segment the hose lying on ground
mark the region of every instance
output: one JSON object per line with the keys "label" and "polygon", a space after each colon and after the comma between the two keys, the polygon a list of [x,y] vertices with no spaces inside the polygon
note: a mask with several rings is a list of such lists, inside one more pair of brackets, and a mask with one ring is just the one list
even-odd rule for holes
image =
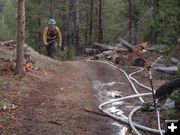
{"label": "hose lying on ground", "polygon": [[[119,120],[128,124],[130,124],[131,128],[136,132],[136,134],[140,135],[140,134],[135,127],[140,128],[140,129],[154,133],[158,133],[162,134],[166,132],[163,130],[161,130],[160,121],[159,123],[160,119],[159,113],[157,110],[158,124],[158,128],[159,128],[158,130],[143,126],[133,122],[132,119],[132,117],[136,111],[140,110],[143,107],[139,106],[132,110],[129,116],[129,119],[122,118],[118,117],[103,109],[104,107],[105,106],[114,102],[116,102],[122,100],[138,97],[141,102],[145,102],[144,101],[142,98],[142,96],[149,95],[153,93],[149,93],[139,94],[139,93],[135,87],[132,81],[131,80],[131,79],[136,82],[136,83],[142,87],[146,88],[146,89],[150,90],[152,89],[140,83],[135,79],[131,76],[135,74],[143,71],[143,68],[139,68],[141,69],[133,73],[128,76],[126,72],[123,70],[119,68],[118,68],[112,64],[108,62],[102,61],[97,61],[99,62],[107,64],[124,73],[124,74],[130,83],[133,89],[136,93],[136,95],[129,96],[120,98],[121,99],[115,99],[117,100],[110,101],[103,103],[100,105],[99,104],[99,109],[106,114],[111,117],[115,119]],[[152,67],[161,57],[161,56],[151,65]]]}

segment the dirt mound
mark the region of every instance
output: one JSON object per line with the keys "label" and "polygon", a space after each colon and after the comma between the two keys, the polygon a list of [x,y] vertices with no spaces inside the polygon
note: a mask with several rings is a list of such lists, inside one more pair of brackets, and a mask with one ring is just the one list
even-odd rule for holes
{"label": "dirt mound", "polygon": [[[130,85],[122,72],[120,72],[116,69],[104,63],[88,61],[75,61],[63,62],[54,60],[40,54],[35,51],[30,47],[26,47],[26,52],[36,60],[34,66],[40,68],[37,70],[27,71],[24,77],[14,76],[13,71],[0,71],[0,120],[0,134],[11,135],[52,135],[99,135],[122,134],[129,134],[129,127],[123,123],[116,122],[98,111],[98,105],[107,98],[106,96],[110,97],[114,96],[110,92],[112,91],[120,93],[124,96],[135,94]],[[6,50],[1,52],[12,52],[7,55],[7,61],[12,61],[11,58],[15,59],[15,53],[16,48],[12,46],[10,48],[6,46],[0,46],[0,51],[2,48]],[[146,70],[139,75],[135,76],[139,81],[149,86],[147,72]],[[157,79],[154,83],[156,88],[163,83],[162,81]],[[128,67],[123,67],[129,72],[137,70],[134,68]],[[93,85],[98,83],[97,92],[93,86]],[[129,106],[133,101],[129,101]],[[139,115],[145,116],[144,113]],[[1,60],[0,64],[4,64]],[[103,85],[104,89],[101,89]]]}

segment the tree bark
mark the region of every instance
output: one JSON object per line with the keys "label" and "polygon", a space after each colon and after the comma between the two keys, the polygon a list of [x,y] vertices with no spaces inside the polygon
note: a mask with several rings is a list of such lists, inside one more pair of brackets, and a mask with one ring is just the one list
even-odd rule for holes
{"label": "tree bark", "polygon": [[129,22],[128,26],[129,34],[129,43],[131,43],[131,36],[132,22],[132,1],[130,0],[128,0],[129,6],[129,12],[128,10],[129,14]]}
{"label": "tree bark", "polygon": [[60,19],[63,21],[61,21],[62,25],[61,28],[62,26],[62,38],[63,36],[62,43],[62,48],[64,48],[64,47],[67,43],[67,39],[68,31],[67,30],[68,26],[67,28],[68,24],[67,17],[68,19],[67,14],[67,10],[66,12],[67,8],[67,0],[62,0],[61,4],[63,4],[62,9],[61,15],[62,15]]}
{"label": "tree bark", "polygon": [[[41,41],[41,28],[40,30],[41,26],[41,16],[39,12],[38,20],[39,32],[38,32],[39,44]],[[38,2],[39,8],[41,4],[41,0],[39,0]]]}
{"label": "tree bark", "polygon": [[88,43],[88,35],[89,21],[89,14],[87,10],[86,15],[86,22],[85,35],[85,45],[89,44]]}
{"label": "tree bark", "polygon": [[103,35],[102,22],[102,0],[99,0],[99,29],[98,38],[98,42],[101,43],[103,39]]}
{"label": "tree bark", "polygon": [[75,17],[74,10],[74,0],[69,0],[69,9],[68,24],[68,34],[67,39],[68,45],[72,46],[71,45],[73,46],[74,44],[74,31],[75,33],[74,28],[74,15]]}
{"label": "tree bark", "polygon": [[155,67],[155,70],[161,72],[174,75],[178,72],[178,67],[176,66],[173,66],[169,67]]}
{"label": "tree bark", "polygon": [[76,40],[75,45],[76,53],[78,53],[79,49],[80,40],[79,42],[80,38],[80,32],[79,34],[80,29],[80,25],[79,14],[79,0],[76,0],[75,3],[75,10],[76,14],[75,17],[76,15],[75,22],[75,38]]}
{"label": "tree bark", "polygon": [[93,12],[94,6],[94,2],[95,1],[91,0],[91,4],[90,15],[90,23],[89,36],[89,46],[93,45],[92,44],[92,36],[93,22]]}
{"label": "tree bark", "polygon": [[24,56],[24,50],[25,34],[25,0],[18,0],[18,38],[17,53],[17,58],[16,65],[15,74],[20,74],[21,76],[24,72],[23,68]]}
{"label": "tree bark", "polygon": [[112,62],[115,64],[119,64],[119,63],[121,59],[121,57],[117,54],[113,54],[112,57]]}

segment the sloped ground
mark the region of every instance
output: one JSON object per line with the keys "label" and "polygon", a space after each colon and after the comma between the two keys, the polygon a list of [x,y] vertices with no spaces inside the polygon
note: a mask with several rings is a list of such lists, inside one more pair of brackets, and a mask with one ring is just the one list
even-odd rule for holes
{"label": "sloped ground", "polygon": [[[26,74],[23,78],[13,75],[13,72],[9,71],[2,71],[1,73],[0,79],[2,83],[0,95],[0,134],[5,135],[77,135],[118,135],[120,129],[116,126],[112,126],[113,120],[100,113],[97,108],[100,103],[98,99],[97,92],[93,88],[93,81],[100,81],[103,83],[114,82],[112,81],[121,82],[126,85],[119,85],[113,88],[121,92],[123,96],[134,94],[125,77],[122,73],[103,63],[83,61],[69,62],[57,62],[39,54],[30,49],[30,51],[36,59],[36,66],[41,68],[38,71],[26,72]],[[135,77],[148,85],[148,77],[145,70],[141,75]],[[155,87],[159,86],[164,82],[157,79],[156,77]]]}
{"label": "sloped ground", "polygon": [[[13,75],[13,72],[7,71],[2,71],[0,80],[3,80],[3,85],[1,89],[1,102],[2,100],[1,109],[0,134],[9,135],[56,135],[106,135],[115,134],[118,132],[118,128],[115,127],[111,124],[113,120],[95,112],[98,112],[97,105],[98,107],[99,103],[96,96],[96,92],[92,86],[92,81],[98,79],[103,81],[112,80],[116,80],[121,79],[119,72],[103,65],[89,62],[58,62],[50,59],[46,57],[40,55],[35,52],[32,52],[36,58],[38,63],[35,65],[41,67],[40,70],[31,72],[26,72],[26,74],[23,78]],[[89,111],[86,110],[93,110]]]}

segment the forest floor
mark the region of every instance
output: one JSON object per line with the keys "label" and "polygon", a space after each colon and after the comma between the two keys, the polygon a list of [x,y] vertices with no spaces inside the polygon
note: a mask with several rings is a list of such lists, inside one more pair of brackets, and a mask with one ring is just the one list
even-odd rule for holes
{"label": "forest floor", "polygon": [[[0,89],[0,134],[5,135],[125,135],[132,134],[128,125],[114,120],[106,116],[99,111],[98,107],[104,100],[96,88],[97,81],[103,84],[118,82],[109,89],[111,90],[119,91],[124,96],[130,95],[134,94],[133,90],[122,72],[119,71],[106,64],[84,60],[74,61],[56,61],[41,55],[36,55],[36,66],[40,69],[35,71],[27,72],[24,77],[14,76],[13,72],[7,71],[0,72],[0,78],[1,84]],[[149,86],[147,70],[135,77],[141,82],[145,83]],[[149,112],[146,118],[146,114],[142,114],[144,118],[140,120],[142,121],[145,119],[144,125],[148,125],[151,120],[150,114]],[[154,78],[154,87],[156,88],[165,82],[159,78]],[[135,68],[127,67],[123,67],[127,72],[135,71]],[[149,62],[154,61],[158,54],[150,59]],[[167,116],[163,114],[163,120]],[[149,96],[148,100],[152,100]],[[149,122],[147,120],[149,116]]]}

